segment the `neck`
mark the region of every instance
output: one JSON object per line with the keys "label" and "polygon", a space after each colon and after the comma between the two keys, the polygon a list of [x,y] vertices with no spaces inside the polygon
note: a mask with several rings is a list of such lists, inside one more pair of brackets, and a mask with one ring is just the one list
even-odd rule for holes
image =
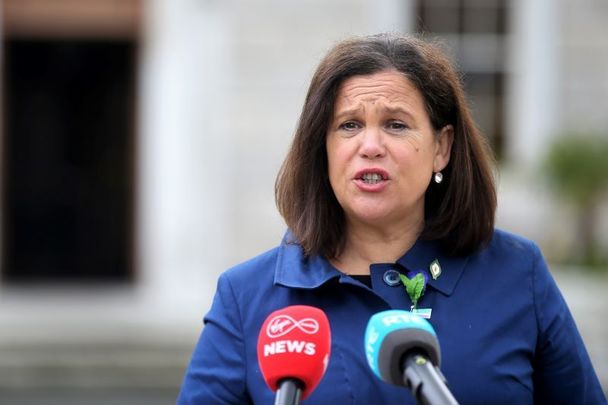
{"label": "neck", "polygon": [[393,263],[413,246],[424,226],[423,222],[419,221],[411,224],[401,224],[380,228],[359,224],[347,223],[347,237],[344,249],[340,256],[332,261],[333,265],[341,271],[347,274],[357,275],[370,273],[369,266],[373,263]]}

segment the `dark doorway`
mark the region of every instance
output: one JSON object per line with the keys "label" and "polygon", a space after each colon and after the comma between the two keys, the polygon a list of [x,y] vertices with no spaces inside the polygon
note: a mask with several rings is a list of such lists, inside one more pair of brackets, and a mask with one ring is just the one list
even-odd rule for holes
{"label": "dark doorway", "polygon": [[132,280],[132,238],[134,130],[135,43],[127,40],[17,39],[5,39],[3,83],[4,89],[3,246],[3,279],[8,283],[109,281],[124,282]]}

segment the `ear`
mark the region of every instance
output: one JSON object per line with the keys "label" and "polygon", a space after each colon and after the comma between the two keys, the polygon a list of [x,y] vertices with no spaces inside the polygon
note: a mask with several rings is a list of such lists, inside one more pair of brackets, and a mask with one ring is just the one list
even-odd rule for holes
{"label": "ear", "polygon": [[433,170],[436,172],[443,170],[449,162],[451,154],[451,150],[454,138],[454,130],[452,125],[446,125],[441,129],[439,134],[436,139],[436,146],[434,162],[433,166]]}

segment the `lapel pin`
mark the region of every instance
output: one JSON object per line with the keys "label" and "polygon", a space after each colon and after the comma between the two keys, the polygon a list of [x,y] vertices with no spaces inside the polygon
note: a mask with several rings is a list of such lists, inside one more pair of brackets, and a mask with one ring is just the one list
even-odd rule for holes
{"label": "lapel pin", "polygon": [[434,280],[438,279],[442,272],[441,266],[440,265],[438,259],[436,259],[430,264],[429,268],[431,275]]}

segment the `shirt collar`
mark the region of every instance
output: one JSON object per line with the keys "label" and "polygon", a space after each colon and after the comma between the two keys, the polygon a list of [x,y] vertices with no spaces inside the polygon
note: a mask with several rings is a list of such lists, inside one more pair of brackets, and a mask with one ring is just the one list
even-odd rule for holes
{"label": "shirt collar", "polygon": [[308,257],[304,256],[302,248],[294,239],[289,231],[283,239],[279,249],[275,272],[274,284],[281,285],[287,287],[307,289],[313,289],[322,285],[331,279],[340,277],[342,273],[336,269],[325,259],[318,255]]}
{"label": "shirt collar", "polygon": [[438,260],[441,269],[441,273],[437,279],[429,278],[428,285],[448,296],[452,294],[464,270],[468,257],[452,257],[441,254],[440,244],[436,241],[427,241],[419,239],[409,251],[397,261],[402,266],[411,271],[416,271],[421,270],[426,272],[430,275],[429,267],[434,260]]}
{"label": "shirt collar", "polygon": [[[304,256],[301,246],[295,241],[292,234],[288,232],[283,239],[279,251],[275,271],[275,284],[293,288],[314,289],[335,278],[339,278],[342,274],[325,259],[317,255],[308,257]],[[437,258],[442,270],[441,275],[436,279],[429,278],[428,285],[448,296],[452,294],[464,270],[467,261],[467,257],[450,257],[440,254],[441,250],[438,242],[418,240],[407,253],[397,261],[402,266],[411,271],[423,270],[430,274],[429,269],[430,264]]]}

